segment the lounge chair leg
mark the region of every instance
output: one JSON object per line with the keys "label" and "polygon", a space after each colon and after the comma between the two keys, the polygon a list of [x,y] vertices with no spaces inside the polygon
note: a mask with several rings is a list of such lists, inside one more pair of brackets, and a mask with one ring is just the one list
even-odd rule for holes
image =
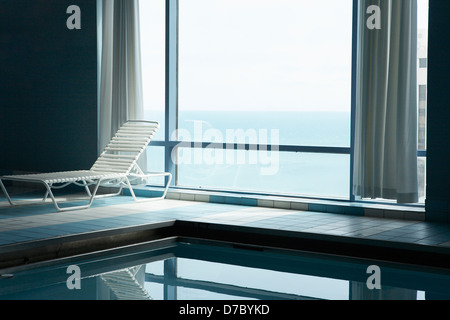
{"label": "lounge chair leg", "polygon": [[128,178],[128,177],[123,178],[125,179],[126,184],[129,189],[132,196],[135,201],[138,201],[135,195],[134,191]]}
{"label": "lounge chair leg", "polygon": [[161,198],[165,198],[167,194],[169,187],[171,183],[172,178],[172,174],[170,173],[168,173],[168,179],[163,195],[162,194]]}
{"label": "lounge chair leg", "polygon": [[[0,186],[4,193],[8,201],[11,206],[15,206],[19,204],[14,203],[9,195],[9,194],[3,183],[0,178]],[[47,190],[41,202],[45,202],[48,197],[49,194],[48,187]]]}
{"label": "lounge chair leg", "polygon": [[117,193],[112,193],[97,195],[95,197],[96,199],[110,197],[117,196],[121,194],[123,189],[123,185],[122,187],[121,185]]}
{"label": "lounge chair leg", "polygon": [[166,196],[171,183],[172,178],[172,174],[170,173],[165,173],[165,176],[168,176],[168,180],[164,188],[164,191],[162,196],[153,198],[151,199],[164,199]]}
{"label": "lounge chair leg", "polygon": [[87,183],[85,182],[87,181],[83,181],[83,184],[87,194],[88,194],[89,197],[93,196],[92,195],[89,188]]}
{"label": "lounge chair leg", "polygon": [[[164,191],[162,196],[158,197],[151,197],[147,199],[144,199],[138,200],[135,195],[134,191],[128,177],[125,177],[126,186],[128,187],[133,198],[136,202],[142,202],[147,201],[164,199],[165,198],[171,183],[172,178],[172,174],[170,173],[166,173],[163,175],[168,176],[168,180],[164,188]],[[147,175],[145,176],[151,176],[151,174]]]}
{"label": "lounge chair leg", "polygon": [[63,210],[59,207],[57,202],[51,190],[51,185],[47,184],[48,183],[43,183],[45,186],[47,190],[45,198],[46,198],[49,194],[54,205],[58,212]]}
{"label": "lounge chair leg", "polygon": [[49,194],[48,190],[47,190],[42,200],[44,203],[47,199]]}
{"label": "lounge chair leg", "polygon": [[101,180],[100,178],[96,183],[93,194],[90,193],[90,197],[89,202],[87,205],[73,206],[65,208],[60,208],[51,190],[51,186],[44,182],[43,182],[47,190],[48,196],[49,194],[55,207],[58,212],[69,211],[75,210],[86,209],[90,207],[94,199],[99,187]]}

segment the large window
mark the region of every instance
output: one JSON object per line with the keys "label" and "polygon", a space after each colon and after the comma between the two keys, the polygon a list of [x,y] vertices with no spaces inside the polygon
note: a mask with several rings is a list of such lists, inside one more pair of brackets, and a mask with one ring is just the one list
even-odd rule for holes
{"label": "large window", "polygon": [[[146,117],[160,121],[163,125],[152,149],[152,158],[157,150],[157,160],[164,159],[165,169],[176,174],[175,185],[182,187],[273,193],[353,200],[351,192],[352,126],[352,91],[356,32],[354,11],[356,0],[318,0],[314,1],[268,0],[141,0],[140,5],[144,94]],[[426,89],[428,0],[419,0],[419,104],[418,139],[419,179],[422,201],[425,195],[426,131]],[[165,133],[164,127],[173,129]]]}
{"label": "large window", "polygon": [[[179,1],[179,34],[178,95],[179,139],[200,142],[212,142],[245,143],[255,145],[268,143],[275,145],[298,146],[350,147],[351,69],[352,55],[352,1],[322,0],[318,1],[216,0]],[[178,180],[180,185],[207,188],[221,188],[320,196],[349,197],[349,155],[306,153],[300,152],[226,150],[220,157],[217,152],[208,158],[209,149],[191,151],[191,159],[184,158],[179,167]],[[194,156],[200,157],[200,152],[203,160],[197,163]]]}

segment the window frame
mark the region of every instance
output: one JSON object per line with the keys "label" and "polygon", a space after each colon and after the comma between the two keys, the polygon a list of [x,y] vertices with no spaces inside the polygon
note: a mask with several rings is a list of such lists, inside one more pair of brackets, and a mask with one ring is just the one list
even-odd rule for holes
{"label": "window frame", "polygon": [[[165,147],[165,160],[164,167],[166,172],[170,172],[174,178],[172,179],[171,186],[181,189],[197,190],[197,188],[178,186],[177,166],[172,159],[172,154],[179,148],[232,148],[236,150],[257,150],[270,151],[274,149],[280,152],[294,152],[349,155],[350,159],[349,184],[350,188],[348,199],[338,199],[331,197],[317,197],[305,195],[297,195],[301,199],[309,198],[321,200],[342,200],[347,202],[374,203],[387,204],[385,202],[356,199],[353,193],[353,171],[355,136],[356,90],[357,69],[358,27],[360,23],[358,14],[359,10],[359,0],[353,0],[352,9],[352,20],[351,87],[350,126],[350,147],[337,147],[290,145],[272,145],[241,143],[215,143],[188,141],[179,141],[171,135],[178,129],[178,46],[179,0],[165,0],[166,4],[165,23],[165,126],[165,140],[152,141],[151,146]],[[284,196],[278,193],[251,192],[252,195],[267,195]],[[230,192],[229,190],[201,188],[202,191],[221,192]],[[417,157],[427,158],[427,150],[418,150]],[[424,203],[408,204],[405,206],[423,207]],[[237,190],[231,192],[238,194],[248,194],[248,192]]]}

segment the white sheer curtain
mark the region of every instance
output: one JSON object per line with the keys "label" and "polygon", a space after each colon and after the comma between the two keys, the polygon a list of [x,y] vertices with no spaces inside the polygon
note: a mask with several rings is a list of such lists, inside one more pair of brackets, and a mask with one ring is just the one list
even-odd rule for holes
{"label": "white sheer curtain", "polygon": [[[355,195],[364,198],[376,198],[393,199],[400,203],[412,203],[418,201],[417,164],[417,0],[360,0],[360,13],[357,92],[354,175],[353,190]],[[368,17],[367,8],[372,5],[377,5],[381,10],[381,29],[369,29],[366,24]]]}
{"label": "white sheer curtain", "polygon": [[[139,0],[101,0],[100,4],[102,13],[101,30],[101,49],[99,103],[99,152],[101,152],[122,123],[129,120],[136,120],[143,119],[143,103],[140,46],[139,13]],[[145,153],[140,156],[139,165],[145,171]]]}

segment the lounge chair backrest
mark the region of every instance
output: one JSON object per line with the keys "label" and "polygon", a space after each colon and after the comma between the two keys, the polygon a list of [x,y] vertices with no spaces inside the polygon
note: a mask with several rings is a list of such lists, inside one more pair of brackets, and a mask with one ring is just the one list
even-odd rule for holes
{"label": "lounge chair backrest", "polygon": [[121,126],[92,167],[91,170],[97,172],[115,172],[128,174],[133,168],[139,156],[143,153],[150,142],[153,136],[159,127],[159,123],[154,121],[128,121]]}

